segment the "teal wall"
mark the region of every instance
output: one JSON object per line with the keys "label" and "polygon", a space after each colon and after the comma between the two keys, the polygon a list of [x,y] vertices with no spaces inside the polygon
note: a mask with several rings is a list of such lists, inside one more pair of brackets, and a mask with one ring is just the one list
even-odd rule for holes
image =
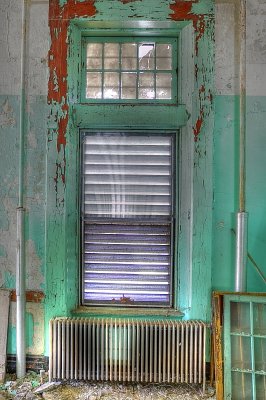
{"label": "teal wall", "polygon": [[[231,230],[236,228],[236,213],[238,209],[238,144],[237,140],[239,112],[238,108],[239,96],[220,96],[215,97],[214,159],[214,204],[213,227],[213,250],[212,283],[213,289],[226,291],[234,289],[235,247],[235,236]],[[266,148],[265,137],[266,97],[260,96],[247,96],[247,114],[246,121],[247,125],[246,148],[246,207],[248,214],[248,251],[264,273],[266,273],[266,266],[264,257],[266,245],[266,225],[265,221],[266,203],[266,185],[264,161]],[[247,290],[262,292],[266,289],[265,284],[250,261],[248,259],[247,270]]]}

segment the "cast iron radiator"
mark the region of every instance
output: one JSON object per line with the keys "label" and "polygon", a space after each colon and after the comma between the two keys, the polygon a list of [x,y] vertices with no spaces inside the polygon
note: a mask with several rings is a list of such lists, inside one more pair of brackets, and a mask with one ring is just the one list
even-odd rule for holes
{"label": "cast iron radiator", "polygon": [[181,322],[172,320],[148,321],[147,320],[82,318],[57,318],[50,321],[50,342],[49,375],[50,380],[83,380],[104,381],[137,382],[201,383],[205,388],[205,356],[206,324],[200,321],[191,321]]}

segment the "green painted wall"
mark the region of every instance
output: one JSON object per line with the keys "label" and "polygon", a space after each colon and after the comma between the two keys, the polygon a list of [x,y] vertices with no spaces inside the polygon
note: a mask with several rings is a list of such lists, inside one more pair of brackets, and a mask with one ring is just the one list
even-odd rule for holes
{"label": "green painted wall", "polygon": [[[238,145],[237,141],[238,97],[234,96],[216,96],[215,103],[214,156],[214,206],[213,229],[213,270],[212,274],[213,286],[214,290],[234,290],[235,249],[235,237],[231,230],[235,228],[236,213],[238,209],[238,178],[237,174],[238,166],[237,161]],[[265,136],[266,97],[260,96],[247,96],[247,138],[246,159],[247,163],[246,170],[246,207],[249,215],[248,230],[248,250],[265,275],[266,271],[266,265],[264,256],[266,245],[266,228],[265,219],[266,205],[265,201],[266,191],[266,184],[264,162],[264,157],[266,149]],[[265,284],[256,271],[252,263],[248,260],[247,273],[247,291],[265,292]]]}

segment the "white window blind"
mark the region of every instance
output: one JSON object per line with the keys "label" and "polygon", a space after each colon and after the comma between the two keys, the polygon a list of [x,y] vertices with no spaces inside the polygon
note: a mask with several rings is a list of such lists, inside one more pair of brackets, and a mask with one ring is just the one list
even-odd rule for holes
{"label": "white window blind", "polygon": [[116,133],[109,134],[103,133],[84,134],[82,166],[83,170],[82,223],[83,238],[82,259],[83,268],[82,279],[82,287],[83,303],[87,304],[144,305],[151,304],[161,306],[170,306],[172,299],[172,244],[173,222],[173,180],[174,141],[172,133],[143,133],[138,134]]}

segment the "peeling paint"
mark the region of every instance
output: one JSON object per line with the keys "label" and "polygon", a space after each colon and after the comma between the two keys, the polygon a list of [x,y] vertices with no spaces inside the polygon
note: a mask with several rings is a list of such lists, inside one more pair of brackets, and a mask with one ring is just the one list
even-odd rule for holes
{"label": "peeling paint", "polygon": [[[195,13],[192,6],[199,5],[199,0],[185,1],[175,0],[175,2],[169,6],[173,13],[169,17],[175,21],[180,21],[185,20],[192,21],[193,26],[195,34],[195,53],[196,61],[194,66],[196,82],[200,80],[206,81],[207,77],[203,70],[204,66],[199,64],[199,45],[205,34],[207,26],[209,25],[209,21],[214,19],[212,14]],[[204,120],[206,116],[206,111],[209,107],[212,102],[212,95],[210,90],[206,91],[204,84],[201,83],[198,88],[198,94],[199,112],[193,127],[194,140],[197,141],[204,123]]]}
{"label": "peeling paint", "polygon": [[200,133],[202,127],[204,114],[203,109],[200,109],[199,117],[198,117],[196,122],[193,128],[193,130],[195,141],[197,141],[198,136]]}
{"label": "peeling paint", "polygon": [[15,115],[14,111],[12,107],[9,103],[8,98],[1,104],[0,109],[1,107],[0,118],[0,126],[1,128],[8,127],[12,127],[16,125]]}
{"label": "peeling paint", "polygon": [[[44,307],[42,303],[26,303],[26,350],[27,354],[32,355],[42,355],[44,352],[44,338],[43,334],[44,330]],[[11,302],[10,309],[9,321],[8,336],[8,343],[7,347],[9,355],[16,353],[16,303]]]}
{"label": "peeling paint", "polygon": [[[49,53],[49,64],[50,76],[48,84],[48,104],[50,104],[55,112],[58,125],[57,138],[57,149],[58,153],[66,148],[66,134],[69,116],[68,117],[69,107],[66,102],[67,94],[67,62],[68,44],[67,35],[70,19],[81,17],[93,17],[97,11],[94,5],[95,0],[86,0],[80,3],[74,0],[70,0],[66,3],[62,3],[58,0],[53,0],[50,2],[49,15],[49,21],[51,40],[51,45]],[[56,174],[54,178],[56,192],[60,177],[61,182],[65,185],[65,175],[66,161],[64,154],[63,163],[59,162],[56,163]]]}

